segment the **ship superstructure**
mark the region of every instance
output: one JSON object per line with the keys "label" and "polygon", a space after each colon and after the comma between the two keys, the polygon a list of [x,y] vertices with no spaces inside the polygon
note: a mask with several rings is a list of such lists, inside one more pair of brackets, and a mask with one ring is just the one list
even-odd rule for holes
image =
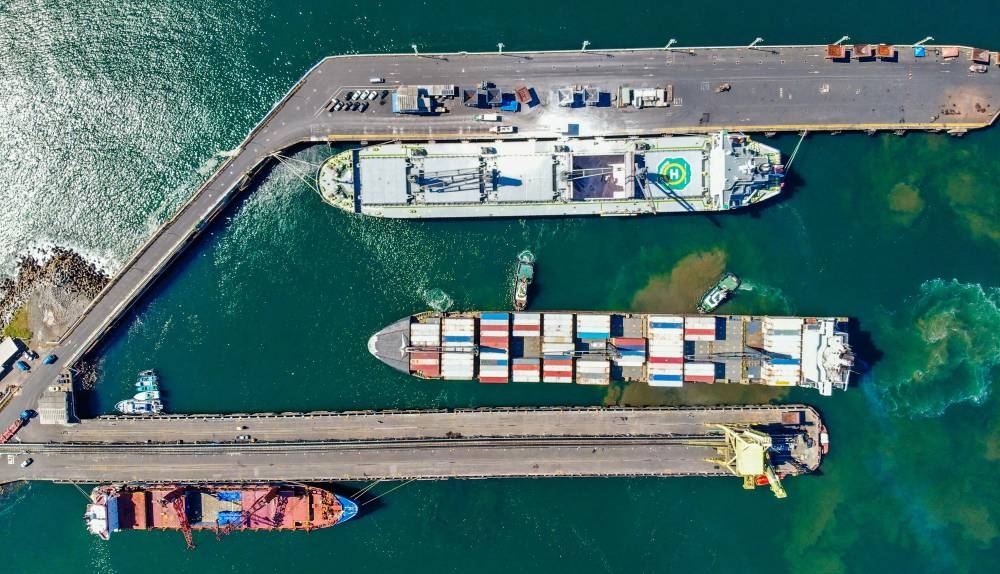
{"label": "ship superstructure", "polygon": [[667,315],[631,313],[563,312],[529,313],[487,312],[447,313],[428,312],[398,320],[369,339],[368,348],[373,355],[397,370],[426,379],[475,380],[485,383],[531,382],[607,385],[614,381],[640,381],[656,387],[680,387],[690,383],[734,383],[815,388],[823,395],[847,388],[854,359],[848,340],[847,318],[832,318],[717,315]]}
{"label": "ship superstructure", "polygon": [[319,184],[324,200],[347,211],[390,218],[424,218],[583,215],[630,215],[677,212],[723,211],[749,206],[776,196],[781,190],[784,174],[779,150],[725,131],[704,135],[619,139],[587,139],[408,144],[391,143],[345,151],[328,159],[320,169]]}

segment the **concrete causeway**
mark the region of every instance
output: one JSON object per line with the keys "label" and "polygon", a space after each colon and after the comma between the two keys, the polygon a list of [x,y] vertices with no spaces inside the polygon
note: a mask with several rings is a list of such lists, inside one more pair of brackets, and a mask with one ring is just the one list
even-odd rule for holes
{"label": "concrete causeway", "polygon": [[[143,417],[102,417],[64,428],[30,423],[19,436],[21,443],[0,446],[0,483],[12,480],[178,482],[310,480],[421,479],[533,476],[629,476],[728,475],[730,471],[710,461],[726,444],[715,424],[775,426],[784,424],[787,432],[801,431],[808,440],[793,452],[810,470],[820,465],[819,434],[822,423],[816,411],[803,405],[705,408],[611,408],[482,409],[450,411],[397,411],[279,415],[234,415]],[[23,469],[18,462],[30,456],[35,462]],[[782,470],[797,475],[803,468],[790,466]]]}

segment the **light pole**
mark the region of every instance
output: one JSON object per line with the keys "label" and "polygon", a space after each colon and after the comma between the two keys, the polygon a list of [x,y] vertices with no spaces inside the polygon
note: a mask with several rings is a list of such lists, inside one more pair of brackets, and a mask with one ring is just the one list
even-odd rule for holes
{"label": "light pole", "polygon": [[505,44],[501,42],[497,44],[498,49],[498,53],[502,55]]}
{"label": "light pole", "polygon": [[415,55],[419,56],[418,46],[415,44],[411,44],[411,48],[413,49]]}
{"label": "light pole", "polygon": [[748,45],[748,49],[755,49],[755,47],[759,44],[765,40],[761,37],[757,37]]}
{"label": "light pole", "polygon": [[587,40],[584,40],[582,44],[581,51],[581,52],[585,52],[590,44],[591,43]]}
{"label": "light pole", "polygon": [[927,37],[920,41],[912,45],[915,46],[920,46],[927,42],[932,41],[935,39],[931,36],[927,36]]}
{"label": "light pole", "polygon": [[847,35],[843,35],[840,39],[836,41],[833,45],[839,45],[844,42],[850,40],[850,37]]}
{"label": "light pole", "polygon": [[670,49],[672,45],[676,44],[676,39],[671,38],[668,42],[664,48],[664,50],[670,50]]}

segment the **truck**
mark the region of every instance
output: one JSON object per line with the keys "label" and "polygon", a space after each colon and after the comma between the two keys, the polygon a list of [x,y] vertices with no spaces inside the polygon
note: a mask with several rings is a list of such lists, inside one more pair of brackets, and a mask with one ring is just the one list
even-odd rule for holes
{"label": "truck", "polygon": [[0,444],[5,444],[9,442],[11,438],[37,414],[32,409],[26,409],[21,412],[18,417],[0,436]]}
{"label": "truck", "polygon": [[499,134],[508,134],[516,132],[516,127],[508,125],[497,125],[499,126],[494,126],[490,128],[491,132]]}
{"label": "truck", "polygon": [[18,369],[22,371],[26,372],[30,371],[30,367],[26,362],[22,360],[18,360],[15,364]]}
{"label": "truck", "polygon": [[502,116],[498,114],[478,114],[480,115],[475,115],[473,119],[476,121],[499,122],[502,121]]}

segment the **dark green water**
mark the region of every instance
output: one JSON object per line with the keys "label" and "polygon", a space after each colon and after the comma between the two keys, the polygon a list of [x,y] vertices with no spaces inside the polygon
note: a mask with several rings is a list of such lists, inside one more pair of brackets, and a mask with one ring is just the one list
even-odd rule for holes
{"label": "dark green water", "polygon": [[[775,501],[767,491],[743,492],[737,479],[456,481],[407,485],[354,523],[309,534],[238,534],[219,541],[199,535],[199,549],[186,553],[178,533],[125,533],[103,544],[83,531],[83,498],[73,488],[39,483],[20,488],[0,505],[8,568],[21,572],[331,571],[494,572],[522,571],[699,572],[988,572],[1000,559],[1000,405],[992,388],[1000,373],[1000,162],[996,158],[1000,133],[994,128],[956,141],[943,136],[812,136],[801,146],[787,197],[756,212],[707,217],[506,221],[400,222],[353,218],[327,207],[289,171],[278,168],[194,249],[99,353],[102,379],[88,406],[100,413],[129,390],[136,370],[153,366],[161,370],[172,410],[183,412],[560,404],[805,401],[821,408],[831,427],[834,448],[820,475],[788,480],[789,499]],[[404,51],[415,41],[425,50],[489,50],[500,40],[510,49],[572,48],[588,38],[594,47],[655,46],[674,36],[684,45],[744,43],[759,35],[771,43],[831,42],[846,32],[859,40],[911,42],[931,33],[941,41],[1000,48],[994,19],[981,3],[867,3],[764,5],[622,7],[590,2],[562,6],[522,5],[471,12],[469,3],[387,1],[323,6],[310,2],[156,2],[138,6],[91,2],[7,2],[0,6],[0,127],[9,168],[0,175],[0,198],[11,208],[0,230],[3,266],[24,250],[49,242],[74,245],[113,268],[212,171],[214,153],[230,148],[311,64],[328,53]],[[744,276],[753,290],[741,293],[726,311],[849,315],[859,319],[862,359],[871,367],[850,391],[828,399],[803,390],[782,394],[754,389],[697,387],[677,393],[550,386],[423,382],[392,373],[368,356],[364,345],[372,331],[401,316],[428,307],[429,290],[443,290],[459,309],[507,306],[508,261],[527,246],[540,257],[537,308],[681,310],[723,266]],[[331,151],[320,146],[298,156],[316,162]],[[797,138],[771,140],[788,154]]]}

